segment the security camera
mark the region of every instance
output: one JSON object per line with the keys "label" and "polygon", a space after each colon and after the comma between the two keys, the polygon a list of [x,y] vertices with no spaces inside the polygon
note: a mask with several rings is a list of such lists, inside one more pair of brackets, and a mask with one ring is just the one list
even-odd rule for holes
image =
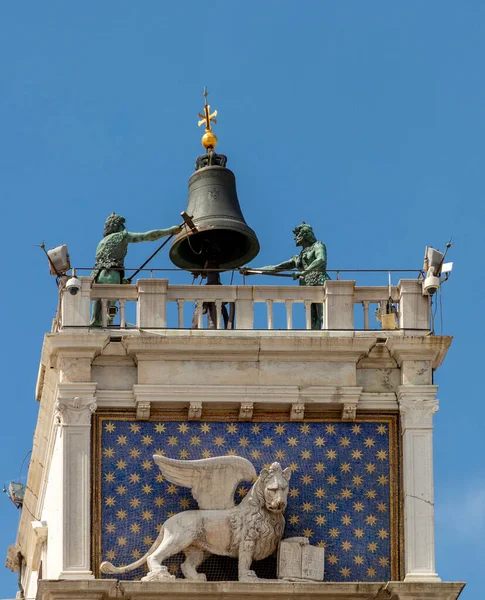
{"label": "security camera", "polygon": [[440,286],[440,279],[435,275],[435,271],[433,267],[429,267],[426,277],[423,283],[423,293],[431,296],[436,293]]}
{"label": "security camera", "polygon": [[443,265],[444,254],[438,250],[428,245],[425,250],[424,264],[423,268],[426,273],[425,279],[423,283],[423,294],[431,296],[436,293],[440,286],[440,278],[442,263]]}
{"label": "security camera", "polygon": [[81,288],[81,282],[74,274],[66,283],[66,288],[69,292],[72,295],[76,295],[79,291]]}

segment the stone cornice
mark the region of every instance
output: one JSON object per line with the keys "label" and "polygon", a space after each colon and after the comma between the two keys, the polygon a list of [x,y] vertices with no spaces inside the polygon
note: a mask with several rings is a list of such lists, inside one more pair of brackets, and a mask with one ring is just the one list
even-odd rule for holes
{"label": "stone cornice", "polygon": [[163,360],[234,361],[283,360],[294,361],[345,361],[356,362],[367,353],[375,342],[375,338],[364,338],[346,337],[342,338],[326,337],[320,331],[318,336],[284,335],[263,335],[259,332],[243,336],[226,332],[215,332],[219,335],[194,335],[193,331],[182,335],[175,336],[162,334],[156,335],[129,336],[122,341],[129,354],[134,354],[138,359],[149,360]]}
{"label": "stone cornice", "polygon": [[389,337],[386,344],[390,351],[391,355],[397,362],[400,367],[403,361],[408,360],[425,360],[432,361],[433,368],[436,369],[441,365],[453,339],[451,336],[406,336],[402,337]]}
{"label": "stone cornice", "polygon": [[457,600],[465,584],[461,582],[421,583],[406,582],[348,583],[291,583],[279,581],[259,581],[254,583],[228,582],[201,582],[182,580],[170,582],[130,582],[105,579],[106,580],[62,581],[40,580],[37,596],[37,600],[104,600],[121,597],[127,600],[151,600],[162,597],[166,600],[183,600],[187,598],[241,600],[253,599],[284,600],[341,600],[349,598],[356,600],[368,600],[374,598],[392,598],[392,600]]}
{"label": "stone cornice", "polygon": [[161,403],[165,407],[191,401],[200,401],[209,405],[213,403],[235,403],[248,402],[280,405],[284,404],[303,403],[308,407],[321,408],[339,407],[347,403],[357,404],[362,391],[362,387],[346,386],[307,386],[303,387],[295,386],[264,386],[252,385],[244,386],[216,385],[134,384],[133,389],[133,395],[136,402],[144,401],[152,403],[154,408],[160,407]]}
{"label": "stone cornice", "polygon": [[47,334],[44,341],[45,351],[45,355],[51,359],[55,356],[59,354],[66,356],[92,358],[98,354],[100,354],[109,341],[111,334],[110,332],[85,329],[81,332],[63,332]]}

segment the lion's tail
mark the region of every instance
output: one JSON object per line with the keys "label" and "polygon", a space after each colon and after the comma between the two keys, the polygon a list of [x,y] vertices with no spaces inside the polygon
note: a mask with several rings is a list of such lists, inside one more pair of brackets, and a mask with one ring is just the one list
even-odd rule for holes
{"label": "lion's tail", "polygon": [[159,546],[163,539],[163,525],[155,541],[151,547],[144,556],[139,559],[135,562],[131,564],[125,566],[119,567],[114,566],[112,563],[106,561],[101,563],[100,568],[100,572],[108,574],[120,574],[128,572],[133,570],[141,566],[145,563],[147,559]]}

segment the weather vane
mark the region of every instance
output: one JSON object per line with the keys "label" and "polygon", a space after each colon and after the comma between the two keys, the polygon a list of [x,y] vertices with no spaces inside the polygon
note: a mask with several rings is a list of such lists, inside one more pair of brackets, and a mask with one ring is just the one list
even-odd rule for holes
{"label": "weather vane", "polygon": [[205,133],[202,138],[202,143],[203,147],[209,151],[210,149],[214,149],[217,143],[217,137],[212,131],[211,127],[211,123],[217,123],[215,118],[217,115],[217,110],[210,114],[210,106],[207,101],[208,92],[205,86],[203,95],[205,99],[204,114],[198,112],[199,119],[198,126],[205,124]]}

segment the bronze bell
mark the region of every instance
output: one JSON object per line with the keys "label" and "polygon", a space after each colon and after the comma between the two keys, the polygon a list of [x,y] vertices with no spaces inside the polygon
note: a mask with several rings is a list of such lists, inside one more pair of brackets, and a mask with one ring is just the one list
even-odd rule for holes
{"label": "bronze bell", "polygon": [[189,270],[203,269],[208,263],[222,269],[230,269],[245,265],[258,255],[260,247],[256,234],[246,223],[241,211],[237,195],[234,173],[225,167],[226,156],[214,154],[214,157],[205,155],[197,159],[196,170],[189,179],[188,203],[186,211],[193,219],[197,232],[191,232],[187,227],[175,237],[170,250],[170,259],[178,267]]}

